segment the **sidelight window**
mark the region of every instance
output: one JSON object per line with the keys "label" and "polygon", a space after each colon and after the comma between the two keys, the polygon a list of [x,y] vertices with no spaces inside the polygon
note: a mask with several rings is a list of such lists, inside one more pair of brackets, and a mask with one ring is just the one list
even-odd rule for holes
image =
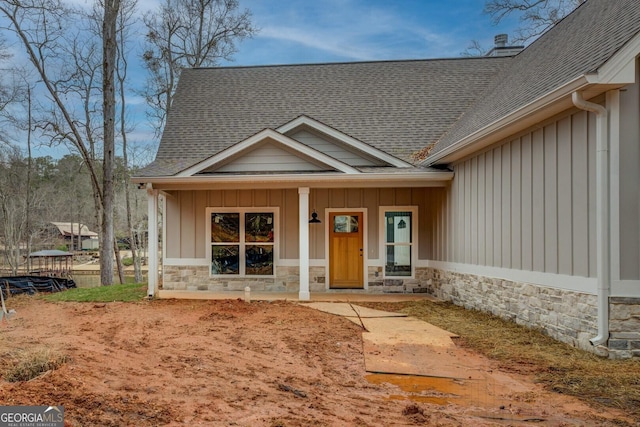
{"label": "sidelight window", "polygon": [[413,210],[384,211],[384,241],[385,277],[405,277],[412,276],[414,265],[413,261],[415,248],[413,235],[415,215]]}

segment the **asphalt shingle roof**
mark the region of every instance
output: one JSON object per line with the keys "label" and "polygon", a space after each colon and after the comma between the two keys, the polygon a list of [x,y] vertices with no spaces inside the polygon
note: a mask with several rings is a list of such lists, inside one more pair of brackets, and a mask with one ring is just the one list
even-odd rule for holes
{"label": "asphalt shingle roof", "polygon": [[140,172],[138,176],[171,176],[267,128],[276,128],[302,115],[306,115],[350,136],[406,161],[417,163],[413,155],[435,143],[430,154],[435,154],[501,118],[510,114],[580,76],[596,71],[640,31],[640,0],[589,0],[515,57],[494,57],[372,62],[193,69],[183,71],[155,161]]}
{"label": "asphalt shingle roof", "polygon": [[353,137],[406,161],[413,162],[412,154],[438,139],[481,94],[499,70],[509,61],[505,58],[458,58],[448,59],[325,64],[187,69],[182,72],[172,108],[165,127],[155,162],[141,172],[139,176],[172,175],[241,141],[266,128],[276,128],[304,114]]}
{"label": "asphalt shingle roof", "polygon": [[505,67],[486,92],[435,146],[431,154],[437,153],[476,131],[513,112],[582,75],[595,72],[636,34],[640,31],[640,0],[589,0],[513,58],[509,66]]}

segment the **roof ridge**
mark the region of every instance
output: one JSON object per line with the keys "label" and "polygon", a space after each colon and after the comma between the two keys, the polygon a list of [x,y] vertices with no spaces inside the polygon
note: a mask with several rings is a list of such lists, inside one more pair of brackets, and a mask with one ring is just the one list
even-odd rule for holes
{"label": "roof ridge", "polygon": [[183,71],[221,70],[244,69],[272,68],[287,67],[335,66],[342,65],[361,65],[372,64],[424,62],[449,61],[489,60],[503,59],[506,57],[488,56],[461,56],[459,57],[425,58],[401,59],[367,60],[361,61],[348,61],[328,62],[306,63],[263,64],[253,65],[230,65],[206,67],[197,67],[184,69]]}

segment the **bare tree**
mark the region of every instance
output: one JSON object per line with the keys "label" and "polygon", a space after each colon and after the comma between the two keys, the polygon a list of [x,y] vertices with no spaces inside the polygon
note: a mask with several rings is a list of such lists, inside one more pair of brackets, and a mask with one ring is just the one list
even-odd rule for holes
{"label": "bare tree", "polygon": [[478,40],[472,40],[465,50],[461,52],[461,56],[466,57],[477,57],[484,56],[490,51],[483,46]]}
{"label": "bare tree", "polygon": [[122,178],[123,190],[125,198],[125,204],[126,210],[125,214],[127,231],[134,269],[134,277],[135,283],[141,283],[143,279],[137,239],[134,230],[132,214],[130,191],[132,185],[129,181],[130,173],[128,154],[128,150],[126,102],[126,88],[128,68],[127,51],[127,42],[129,39],[129,32],[133,16],[136,10],[136,1],[125,1],[122,5],[122,10],[119,16],[117,32],[118,36],[118,51],[116,72],[120,104],[120,108],[119,131],[122,143],[122,152],[124,167]]}
{"label": "bare tree", "polygon": [[[113,175],[115,108],[113,69],[115,65],[115,26],[120,0],[106,0],[104,7],[104,24],[102,32],[103,58],[99,56],[99,44],[88,30],[81,25],[85,16],[66,6],[59,0],[0,0],[0,13],[6,17],[10,24],[7,29],[13,31],[21,42],[49,98],[47,114],[38,120],[38,125],[44,134],[50,136],[52,143],[67,143],[72,150],[80,154],[91,179],[96,214],[99,219],[101,242],[100,255],[102,284],[111,284],[113,280],[114,235],[113,230]],[[104,141],[102,148],[103,160],[101,165],[97,160],[98,149],[96,143],[100,138],[100,130]],[[98,128],[95,124],[100,122],[104,125]]]}
{"label": "bare tree", "polygon": [[18,148],[7,144],[0,152],[0,226],[2,231],[1,235],[5,250],[5,259],[11,270],[11,275],[16,275],[22,262],[21,255],[21,246],[26,230],[25,214],[27,210],[27,200],[25,196],[25,179],[27,167]]}
{"label": "bare tree", "polygon": [[586,0],[487,0],[484,9],[484,13],[489,14],[495,25],[499,23],[506,17],[512,15],[518,15],[521,24],[512,38],[513,43],[525,43],[536,38],[563,18]]}
{"label": "bare tree", "polygon": [[239,11],[239,0],[164,0],[163,4],[157,12],[151,12],[144,17],[144,22],[147,28],[146,40],[148,45],[142,57],[149,72],[144,96],[152,109],[151,117],[158,133],[162,129],[167,114],[171,107],[173,96],[180,72],[183,68],[190,67],[215,66],[221,59],[230,60],[236,49],[236,43],[254,35],[257,30],[252,26],[250,10]]}
{"label": "bare tree", "polygon": [[102,30],[103,62],[103,122],[104,126],[103,159],[103,215],[102,219],[103,235],[102,249],[106,259],[101,259],[101,284],[106,285],[113,284],[113,255],[115,250],[114,211],[115,189],[114,185],[115,153],[115,123],[116,113],[115,108],[116,104],[115,97],[115,73],[117,53],[117,36],[116,32],[118,15],[120,8],[120,0],[104,0],[104,16]]}

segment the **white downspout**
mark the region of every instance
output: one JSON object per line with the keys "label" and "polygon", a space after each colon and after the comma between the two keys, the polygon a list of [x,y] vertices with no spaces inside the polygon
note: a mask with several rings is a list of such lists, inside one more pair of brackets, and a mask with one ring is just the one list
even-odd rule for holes
{"label": "white downspout", "polygon": [[586,101],[580,92],[575,91],[572,95],[572,101],[576,107],[596,114],[596,227],[597,249],[597,283],[598,293],[597,298],[598,320],[598,335],[590,340],[591,344],[595,346],[605,344],[609,337],[609,312],[610,272],[610,209],[609,136],[608,121],[608,110],[602,105]]}

